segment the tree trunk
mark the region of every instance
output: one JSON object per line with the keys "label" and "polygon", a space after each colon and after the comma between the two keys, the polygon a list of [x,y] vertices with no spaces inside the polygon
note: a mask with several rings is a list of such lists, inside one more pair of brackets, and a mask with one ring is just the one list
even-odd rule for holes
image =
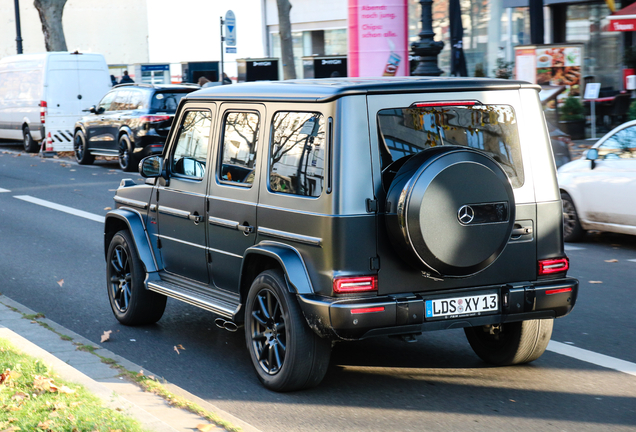
{"label": "tree trunk", "polygon": [[283,73],[284,79],[296,79],[296,73],[294,61],[292,36],[291,35],[290,11],[292,6],[289,0],[277,0],[278,15],[279,21],[279,30],[281,45],[281,54],[283,65]]}
{"label": "tree trunk", "polygon": [[63,30],[62,18],[63,10],[67,0],[34,0],[34,5],[39,14],[42,25],[42,29],[45,40],[45,46],[47,51],[67,51],[67,47]]}

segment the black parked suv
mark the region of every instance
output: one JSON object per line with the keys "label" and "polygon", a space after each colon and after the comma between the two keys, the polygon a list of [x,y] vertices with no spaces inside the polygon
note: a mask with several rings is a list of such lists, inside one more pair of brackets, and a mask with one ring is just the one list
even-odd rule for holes
{"label": "black parked suv", "polygon": [[251,83],[205,89],[188,95],[181,102],[163,154],[145,158],[139,166],[145,185],[124,179],[115,196],[116,209],[107,213],[105,225],[108,294],[115,317],[127,326],[154,323],[162,317],[168,296],[218,314],[217,325],[231,331],[244,326],[246,342],[257,376],[266,387],[280,392],[316,386],[327,371],[332,343],[381,336],[400,336],[408,340],[425,331],[462,328],[477,356],[494,365],[511,365],[534,361],[545,352],[555,318],[569,314],[577,299],[578,281],[565,276],[570,265],[563,248],[562,209],[549,137],[535,85],[507,80],[452,78],[385,78]]}
{"label": "black parked suv", "polygon": [[90,108],[91,114],[84,117],[76,123],[74,131],[74,153],[79,164],[92,164],[96,156],[105,156],[118,157],[120,167],[125,171],[136,171],[139,162],[143,157],[153,154],[161,153],[177,107],[181,98],[187,94],[201,87],[193,85],[169,85],[123,84],[116,86],[104,96],[98,105]]}

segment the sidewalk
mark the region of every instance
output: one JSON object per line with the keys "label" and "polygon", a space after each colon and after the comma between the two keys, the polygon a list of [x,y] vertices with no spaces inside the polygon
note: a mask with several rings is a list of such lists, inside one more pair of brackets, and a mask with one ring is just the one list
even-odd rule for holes
{"label": "sidewalk", "polygon": [[[35,315],[34,311],[0,294],[0,338],[7,339],[22,352],[43,360],[58,374],[64,379],[81,385],[104,401],[105,405],[118,410],[136,419],[148,430],[158,432],[187,432],[198,431],[197,426],[211,424],[208,420],[183,409],[172,406],[159,396],[144,391],[137,385],[119,376],[119,371],[102,362],[99,356],[114,360],[117,364],[132,372],[138,372],[143,369],[146,376],[152,373],[122,357],[100,347],[83,337],[45,318],[38,318],[37,321],[45,324],[55,331],[52,331],[41,325],[23,317],[23,315]],[[163,383],[164,387],[173,394],[183,397],[245,432],[259,432],[256,428],[223,411],[211,404],[171,384]],[[87,352],[78,350],[76,343],[94,347],[97,355]],[[219,432],[227,430],[216,425],[206,430]],[[55,332],[72,338],[72,340],[63,340]]]}

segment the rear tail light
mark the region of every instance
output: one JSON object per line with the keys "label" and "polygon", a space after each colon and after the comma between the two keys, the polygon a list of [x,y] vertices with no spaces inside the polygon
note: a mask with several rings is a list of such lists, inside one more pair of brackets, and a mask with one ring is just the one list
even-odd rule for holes
{"label": "rear tail light", "polygon": [[333,289],[335,293],[354,293],[370,291],[377,291],[377,284],[378,286],[377,276],[366,276],[362,277],[347,277],[335,278],[333,282]]}
{"label": "rear tail light", "polygon": [[40,109],[40,120],[41,124],[44,124],[45,122],[45,118],[47,110],[47,102],[45,101],[40,101],[40,105],[39,103]]}
{"label": "rear tail light", "polygon": [[565,272],[569,269],[569,259],[566,257],[562,258],[556,259],[550,259],[542,260],[538,261],[539,269],[539,276]]}
{"label": "rear tail light", "polygon": [[140,121],[143,123],[156,123],[166,121],[171,119],[171,116],[165,115],[146,115],[140,117]]}

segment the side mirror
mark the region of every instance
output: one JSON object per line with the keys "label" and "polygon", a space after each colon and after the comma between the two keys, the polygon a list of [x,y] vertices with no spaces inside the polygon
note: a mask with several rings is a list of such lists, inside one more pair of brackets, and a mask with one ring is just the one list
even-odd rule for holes
{"label": "side mirror", "polygon": [[142,177],[147,178],[154,178],[161,177],[163,173],[164,167],[164,161],[162,157],[158,155],[153,156],[149,156],[143,159],[142,160],[139,165],[139,172]]}
{"label": "side mirror", "polygon": [[586,157],[587,160],[590,160],[591,164],[591,169],[594,169],[596,165],[596,161],[598,158],[598,149],[596,148],[592,148],[587,150]]}

